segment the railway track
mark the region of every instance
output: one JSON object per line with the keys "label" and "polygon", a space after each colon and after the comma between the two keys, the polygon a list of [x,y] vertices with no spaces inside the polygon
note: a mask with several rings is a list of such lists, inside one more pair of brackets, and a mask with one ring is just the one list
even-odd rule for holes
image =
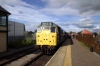
{"label": "railway track", "polygon": [[38,50],[34,52],[23,57],[19,59],[17,59],[17,60],[10,63],[4,66],[27,66],[34,58],[34,60],[43,54]]}
{"label": "railway track", "polygon": [[23,57],[17,60],[5,65],[6,66],[44,66],[49,60],[52,56],[49,56],[44,54],[38,50],[34,52]]}
{"label": "railway track", "polygon": [[4,66],[11,63],[12,62],[22,57],[35,51],[39,49],[37,48],[33,48],[35,47],[31,48],[30,48],[23,51],[18,52],[14,54],[13,54],[0,58],[0,66]]}
{"label": "railway track", "polygon": [[37,56],[30,61],[23,66],[29,66],[30,65],[38,59],[43,55],[43,53],[39,53]]}
{"label": "railway track", "polygon": [[[44,54],[40,55],[37,57],[33,59],[28,63],[25,65],[23,66],[45,66],[48,61],[50,60],[53,55],[49,55]],[[62,45],[63,44],[65,40],[60,44]],[[58,47],[55,52],[59,49]],[[59,45],[59,47],[60,47],[60,46]],[[54,54],[55,54],[55,53],[54,52]]]}
{"label": "railway track", "polygon": [[[33,61],[32,61],[28,64],[24,66],[45,66],[49,60],[50,60],[53,55],[49,55],[43,54],[41,55],[34,60],[33,58]],[[65,40],[62,42],[61,42],[60,46],[54,51],[56,52],[58,50],[65,41]],[[54,52],[54,54],[55,54],[55,53]]]}
{"label": "railway track", "polygon": [[45,64],[49,61],[52,56],[53,55],[46,55],[42,53],[42,54],[33,59],[28,63],[25,65],[23,66],[45,66]]}
{"label": "railway track", "polygon": [[[45,66],[45,65],[49,60],[52,56],[53,55],[46,55],[42,53],[41,52],[39,49],[40,48],[30,48],[28,49],[27,49],[23,51],[10,55],[2,58],[0,58],[0,66],[34,66],[32,65],[37,66],[41,66],[39,65],[44,66]],[[27,58],[27,59],[26,60],[26,58]]]}

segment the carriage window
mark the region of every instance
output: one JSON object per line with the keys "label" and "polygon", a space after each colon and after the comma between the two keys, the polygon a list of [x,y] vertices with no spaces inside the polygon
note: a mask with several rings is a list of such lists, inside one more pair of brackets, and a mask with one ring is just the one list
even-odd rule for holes
{"label": "carriage window", "polygon": [[51,27],[51,32],[55,32],[55,27]]}

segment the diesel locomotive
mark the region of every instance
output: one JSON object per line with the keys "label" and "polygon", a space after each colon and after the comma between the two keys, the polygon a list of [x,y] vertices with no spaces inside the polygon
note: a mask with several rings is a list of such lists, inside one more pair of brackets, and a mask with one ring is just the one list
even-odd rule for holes
{"label": "diesel locomotive", "polygon": [[54,52],[61,44],[66,38],[66,34],[67,34],[63,29],[56,24],[52,22],[41,22],[41,24],[37,27],[36,32],[36,45],[38,45],[42,52],[47,53],[45,54],[50,54]]}

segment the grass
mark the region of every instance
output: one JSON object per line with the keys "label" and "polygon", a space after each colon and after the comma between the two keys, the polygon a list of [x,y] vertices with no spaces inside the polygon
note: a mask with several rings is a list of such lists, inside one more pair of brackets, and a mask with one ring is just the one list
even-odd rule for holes
{"label": "grass", "polygon": [[80,44],[88,49],[89,49],[88,45],[87,47],[83,42],[80,42]]}

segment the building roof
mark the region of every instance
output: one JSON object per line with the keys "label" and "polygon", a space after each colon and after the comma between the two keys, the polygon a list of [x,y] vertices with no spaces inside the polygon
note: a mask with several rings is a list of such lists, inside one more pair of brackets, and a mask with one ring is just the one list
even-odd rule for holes
{"label": "building roof", "polygon": [[10,13],[2,7],[0,5],[0,11],[5,12],[5,13],[10,15],[12,13]]}
{"label": "building roof", "polygon": [[90,31],[85,29],[85,30],[82,31],[82,34],[91,34],[91,32]]}

